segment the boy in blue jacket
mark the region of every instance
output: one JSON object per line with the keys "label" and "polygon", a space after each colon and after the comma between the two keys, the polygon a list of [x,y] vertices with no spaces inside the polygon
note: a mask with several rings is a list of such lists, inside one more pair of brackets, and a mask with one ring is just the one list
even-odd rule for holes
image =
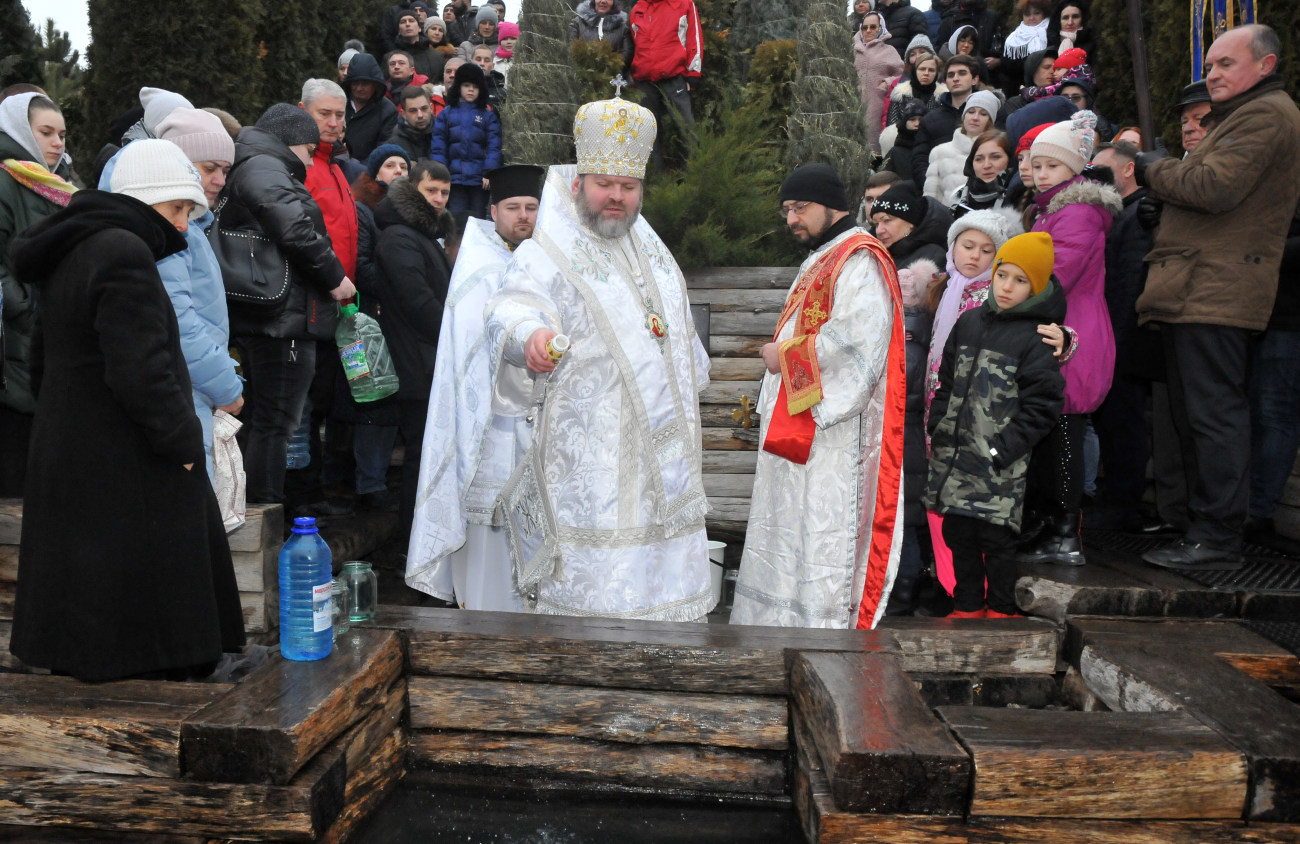
{"label": "boy in blue jacket", "polygon": [[447,167],[451,174],[451,193],[447,208],[449,212],[467,211],[474,217],[487,219],[490,184],[483,174],[502,165],[502,141],[500,119],[487,103],[485,76],[481,68],[471,62],[456,68],[452,85],[446,93],[447,106],[436,118],[432,133],[432,157]]}

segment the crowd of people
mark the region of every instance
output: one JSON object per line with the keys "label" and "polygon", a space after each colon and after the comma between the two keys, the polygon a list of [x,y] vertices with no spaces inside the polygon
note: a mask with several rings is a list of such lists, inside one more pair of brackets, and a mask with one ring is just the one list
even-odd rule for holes
{"label": "crowd of people", "polygon": [[[334,79],[306,79],[298,102],[271,105],[250,125],[163,88],[141,88],[139,106],[118,118],[93,165],[73,174],[60,107],[34,85],[11,86],[0,98],[0,256],[5,358],[0,407],[0,494],[26,499],[12,650],[24,661],[88,679],[203,676],[243,642],[239,602],[215,488],[229,468],[213,417],[237,416],[247,501],[302,503],[316,515],[345,515],[357,508],[398,512],[411,586],[467,608],[692,621],[711,611],[698,401],[710,369],[674,259],[640,212],[646,168],[657,158],[657,130],[670,106],[689,121],[691,88],[701,69],[699,21],[691,0],[641,0],[627,14],[612,0],[583,0],[570,37],[606,40],[625,60],[646,106],[615,97],[581,107],[574,123],[577,165],[504,165],[499,110],[518,33],[500,1],[435,9],[418,0],[385,12],[383,62],[349,41]],[[733,618],[736,623],[871,628],[885,612],[912,613],[922,566],[932,559],[960,617],[1011,617],[1018,562],[1083,565],[1082,511],[1099,525],[1171,536],[1147,561],[1176,570],[1240,568],[1245,534],[1266,527],[1299,442],[1300,112],[1281,88],[1273,30],[1245,25],[1218,38],[1181,104],[1183,157],[1157,151],[1135,130],[1117,131],[1093,110],[1095,49],[1083,0],[1020,0],[1021,24],[1006,38],[982,0],[954,0],[925,15],[904,0],[859,2],[849,16],[875,170],[859,202],[827,163],[796,167],[780,188],[781,220],[808,250],[772,341],[763,347],[762,442]],[[354,401],[334,346],[341,302],[378,318],[400,382],[390,400]],[[306,435],[325,499],[293,502],[290,440]],[[1154,457],[1155,514],[1148,524],[1142,505],[1148,453]],[[399,490],[388,486],[397,437],[406,444]],[[61,518],[71,513],[98,538],[92,547]]]}

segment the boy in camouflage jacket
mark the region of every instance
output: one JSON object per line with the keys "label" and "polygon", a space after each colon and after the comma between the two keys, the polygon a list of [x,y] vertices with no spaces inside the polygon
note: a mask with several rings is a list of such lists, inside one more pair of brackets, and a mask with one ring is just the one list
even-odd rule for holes
{"label": "boy in camouflage jacket", "polygon": [[[943,516],[943,538],[952,551],[956,581],[953,617],[1006,617],[1015,615],[1014,586],[1016,571],[1015,553],[1023,507],[1030,450],[1056,423],[1063,405],[1064,380],[1049,344],[1056,342],[1066,310],[1064,291],[1052,272],[1054,253],[1051,237],[1044,233],[1027,233],[1007,241],[995,256],[991,294],[985,304],[960,316],[946,343],[930,417],[931,450],[925,505]],[[985,580],[989,607],[985,610]]]}

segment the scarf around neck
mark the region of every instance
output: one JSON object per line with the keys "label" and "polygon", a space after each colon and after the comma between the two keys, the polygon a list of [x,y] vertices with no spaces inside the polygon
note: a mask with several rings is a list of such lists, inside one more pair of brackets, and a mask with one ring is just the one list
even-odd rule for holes
{"label": "scarf around neck", "polygon": [[1047,30],[1050,18],[1046,16],[1039,24],[1031,26],[1022,22],[1004,42],[1003,56],[1010,59],[1023,59],[1031,53],[1045,49],[1047,45]]}
{"label": "scarf around neck", "polygon": [[77,188],[59,176],[51,172],[41,165],[34,162],[15,159],[6,159],[0,164],[0,168],[11,175],[18,184],[32,191],[43,198],[61,207],[66,207]]}
{"label": "scarf around neck", "polygon": [[980,282],[987,282],[991,280],[992,264],[976,277],[969,278],[960,273],[955,266],[953,260],[953,251],[950,247],[947,255],[946,270],[948,277],[948,282],[935,314],[929,356],[930,367],[934,369],[942,354],[949,335],[961,313],[961,306],[963,294],[968,286]]}

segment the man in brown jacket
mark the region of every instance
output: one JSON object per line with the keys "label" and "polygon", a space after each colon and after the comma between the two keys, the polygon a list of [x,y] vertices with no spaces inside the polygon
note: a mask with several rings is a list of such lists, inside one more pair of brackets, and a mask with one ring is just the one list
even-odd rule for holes
{"label": "man in brown jacket", "polygon": [[1229,570],[1241,567],[1242,530],[1247,515],[1250,450],[1250,417],[1247,390],[1250,335],[1266,328],[1274,300],[1281,257],[1290,220],[1300,196],[1300,111],[1285,92],[1276,68],[1279,45],[1276,33],[1267,26],[1249,25],[1226,32],[1213,43],[1205,59],[1212,109],[1205,121],[1210,130],[1194,151],[1181,161],[1146,152],[1139,157],[1136,178],[1164,203],[1162,221],[1147,259],[1150,274],[1137,306],[1140,324],[1156,323],[1162,332],[1174,418],[1194,465],[1187,466],[1189,527],[1183,540],[1143,555],[1147,563],[1182,570]]}

